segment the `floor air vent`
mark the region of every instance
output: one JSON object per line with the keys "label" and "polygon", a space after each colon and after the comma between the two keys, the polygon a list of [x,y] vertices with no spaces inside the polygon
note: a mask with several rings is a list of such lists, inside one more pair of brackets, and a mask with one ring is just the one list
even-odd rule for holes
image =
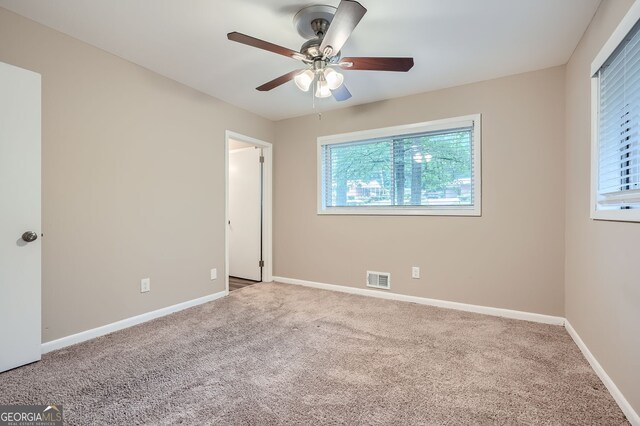
{"label": "floor air vent", "polygon": [[380,289],[390,289],[390,273],[367,271],[367,286]]}

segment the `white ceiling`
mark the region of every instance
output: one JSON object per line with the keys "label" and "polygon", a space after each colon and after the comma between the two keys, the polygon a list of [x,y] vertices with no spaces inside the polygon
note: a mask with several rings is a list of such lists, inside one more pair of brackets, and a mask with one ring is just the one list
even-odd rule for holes
{"label": "white ceiling", "polygon": [[[232,104],[274,120],[307,114],[314,111],[310,94],[301,92],[290,82],[269,92],[257,92],[255,87],[302,65],[298,61],[226,40],[226,33],[236,30],[298,51],[304,40],[298,35],[292,23],[293,17],[300,8],[315,3],[303,0],[0,0],[1,6]],[[359,0],[369,10],[342,50],[343,56],[414,56],[416,66],[408,73],[345,71],[345,81],[353,96],[349,101],[338,103],[331,98],[316,101],[316,112],[412,94],[559,65],[566,63],[595,12],[600,0]],[[326,0],[337,7],[338,0]]]}

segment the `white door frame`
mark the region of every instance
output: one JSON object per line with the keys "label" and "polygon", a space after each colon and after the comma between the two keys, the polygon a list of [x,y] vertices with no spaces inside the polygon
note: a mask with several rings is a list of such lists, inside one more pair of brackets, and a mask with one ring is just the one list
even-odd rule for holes
{"label": "white door frame", "polygon": [[263,175],[263,209],[262,213],[263,221],[263,233],[262,237],[264,268],[262,272],[263,282],[269,282],[273,281],[272,274],[273,259],[272,252],[272,162],[273,156],[272,151],[273,147],[271,143],[237,133],[232,131],[226,130],[225,135],[225,220],[224,224],[225,228],[225,293],[229,295],[229,231],[228,227],[229,217],[229,143],[230,139],[236,140],[257,146],[263,149],[264,162]]}

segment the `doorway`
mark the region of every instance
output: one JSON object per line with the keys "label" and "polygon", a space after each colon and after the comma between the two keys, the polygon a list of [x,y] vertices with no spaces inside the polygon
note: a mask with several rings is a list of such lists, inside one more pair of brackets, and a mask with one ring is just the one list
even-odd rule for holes
{"label": "doorway", "polygon": [[225,190],[226,194],[225,235],[225,289],[227,293],[260,282],[270,282],[272,278],[272,168],[272,144],[236,133],[227,131],[225,145]]}

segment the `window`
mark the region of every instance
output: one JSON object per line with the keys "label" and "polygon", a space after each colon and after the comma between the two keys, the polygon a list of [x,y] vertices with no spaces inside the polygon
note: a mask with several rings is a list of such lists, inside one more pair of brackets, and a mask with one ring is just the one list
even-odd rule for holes
{"label": "window", "polygon": [[635,4],[598,55],[592,64],[592,148],[591,217],[595,219],[633,221],[640,221],[640,25],[637,21],[640,17],[640,8]]}
{"label": "window", "polygon": [[470,116],[374,130],[322,137],[318,138],[318,214],[437,215],[457,215],[480,216],[480,115]]}

